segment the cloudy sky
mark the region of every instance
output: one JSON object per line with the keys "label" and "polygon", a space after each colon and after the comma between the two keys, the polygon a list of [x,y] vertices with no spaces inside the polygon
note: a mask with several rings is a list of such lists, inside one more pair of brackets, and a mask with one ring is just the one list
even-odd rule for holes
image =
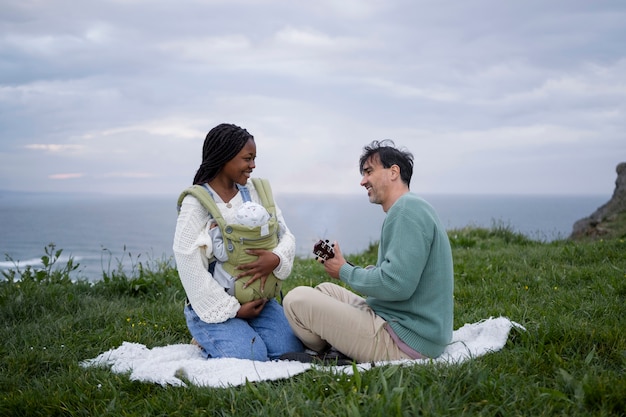
{"label": "cloudy sky", "polygon": [[208,130],[221,122],[235,123],[249,130],[256,138],[258,155],[256,175],[269,178],[276,192],[362,193],[357,163],[363,145],[375,139],[391,139],[415,153],[415,169],[411,190],[422,193],[613,194],[616,164],[626,160],[626,2],[594,0],[315,0],[2,0],[0,6],[0,190],[176,194],[191,181],[200,162],[202,143]]}

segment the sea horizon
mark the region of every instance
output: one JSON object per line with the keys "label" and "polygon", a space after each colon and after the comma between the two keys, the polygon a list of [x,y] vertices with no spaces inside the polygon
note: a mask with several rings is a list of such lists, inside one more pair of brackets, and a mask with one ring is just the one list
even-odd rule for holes
{"label": "sea horizon", "polygon": [[[133,196],[90,193],[34,193],[0,191],[0,270],[15,269],[16,263],[21,269],[40,266],[45,247],[51,243],[63,251],[60,263],[66,262],[70,256],[81,265],[76,276],[94,281],[102,278],[102,273],[116,270],[120,262],[126,270],[138,262],[169,260],[173,263],[172,243],[176,219],[176,196],[160,195]],[[446,230],[458,229],[469,226],[480,227],[505,226],[534,240],[549,241],[568,238],[575,222],[590,215],[611,198],[605,195],[435,194],[417,194],[434,206]],[[337,240],[345,254],[358,254],[377,241],[385,215],[380,206],[369,203],[365,193],[343,195],[288,193],[276,193],[275,198],[297,243],[296,255],[303,258],[311,256],[311,248],[318,239]]]}

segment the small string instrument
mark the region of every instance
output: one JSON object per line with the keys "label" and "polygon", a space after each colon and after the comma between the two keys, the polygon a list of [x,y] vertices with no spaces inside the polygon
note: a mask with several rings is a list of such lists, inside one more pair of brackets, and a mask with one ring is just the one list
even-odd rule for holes
{"label": "small string instrument", "polygon": [[334,252],[333,245],[329,243],[329,240],[319,240],[314,246],[313,250],[313,254],[324,261],[328,259],[333,258],[335,254]]}

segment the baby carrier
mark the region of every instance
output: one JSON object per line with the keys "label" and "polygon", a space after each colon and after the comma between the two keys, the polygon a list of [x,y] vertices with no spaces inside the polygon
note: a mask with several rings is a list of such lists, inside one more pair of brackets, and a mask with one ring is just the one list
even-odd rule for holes
{"label": "baby carrier", "polygon": [[[210,216],[215,219],[221,231],[228,254],[228,261],[223,263],[224,270],[232,276],[238,275],[242,270],[235,270],[236,266],[254,261],[258,257],[246,253],[246,249],[262,249],[271,250],[278,245],[278,223],[275,206],[270,185],[266,179],[253,178],[252,181],[263,205],[270,214],[270,219],[267,225],[254,227],[237,224],[228,224],[223,217],[215,202],[211,192],[205,185],[193,185],[182,192],[178,200],[178,206],[179,210],[185,196],[189,194],[195,197],[207,210]],[[242,304],[246,302],[261,298],[274,298],[279,294],[282,282],[272,272],[267,278],[263,291],[260,290],[261,278],[255,281],[246,288],[242,288],[250,277],[244,277],[235,281],[234,295]],[[238,186],[244,201],[252,201],[247,186]]]}

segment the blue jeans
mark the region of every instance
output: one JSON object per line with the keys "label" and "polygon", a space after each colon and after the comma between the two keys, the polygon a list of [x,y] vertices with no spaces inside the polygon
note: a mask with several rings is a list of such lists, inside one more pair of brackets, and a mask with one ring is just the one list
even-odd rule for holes
{"label": "blue jeans", "polygon": [[222,323],[206,323],[201,320],[189,304],[185,306],[184,312],[188,328],[192,336],[202,348],[206,358],[222,358],[226,357],[264,361],[278,359],[283,353],[304,351],[304,347],[300,341],[294,334],[284,314],[283,308],[275,299],[271,299],[265,305],[258,317],[251,319],[232,318]]}

